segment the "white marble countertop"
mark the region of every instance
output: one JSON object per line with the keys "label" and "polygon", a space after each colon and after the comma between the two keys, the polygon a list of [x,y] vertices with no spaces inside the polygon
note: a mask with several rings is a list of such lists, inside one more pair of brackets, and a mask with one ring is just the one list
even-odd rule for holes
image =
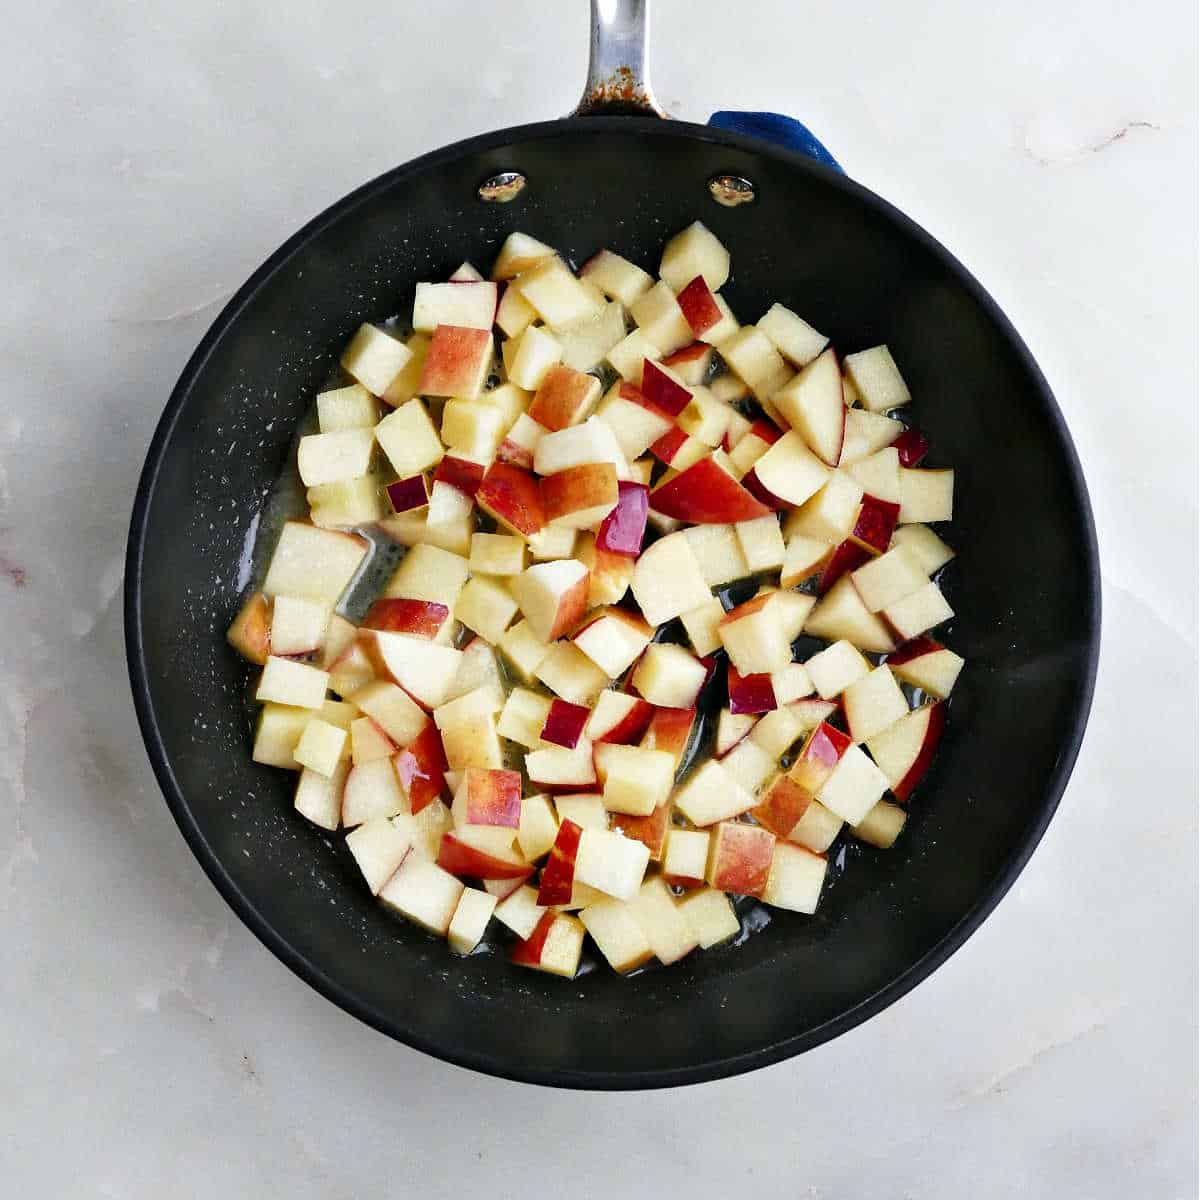
{"label": "white marble countertop", "polygon": [[1150,0],[1136,9],[1018,0],[1004,6],[659,2],[654,19],[655,83],[671,112],[702,121],[714,108],[771,108],[800,116],[825,138],[851,174],[895,202],[952,247],[1014,319],[1052,382],[1080,450],[1096,510],[1104,565],[1105,643],[1091,727],[1060,813],[1017,886],[968,945],[916,991],[868,1024],[806,1056],[745,1077],[670,1094],[565,1094],[489,1080],[420,1056],[353,1021],[294,978],[233,917],[188,852],[152,780],[127,696],[119,598],[128,511],[146,445],[171,384],[223,298],[294,228],[361,181],[430,148],[489,128],[555,116],[573,104],[584,74],[585,4],[322,4],[136,5],[100,0],[92,6],[10,5],[4,95],[1,359],[9,390],[0,413],[0,612],[8,640],[0,665],[0,1193],[60,1198],[453,1196],[514,1186],[609,1195],[832,1197],[1190,1197],[1196,1195],[1196,14],[1188,0]]}

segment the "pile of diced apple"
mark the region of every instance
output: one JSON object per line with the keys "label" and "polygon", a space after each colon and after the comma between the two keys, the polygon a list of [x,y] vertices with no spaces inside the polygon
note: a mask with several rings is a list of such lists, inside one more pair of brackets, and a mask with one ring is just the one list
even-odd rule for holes
{"label": "pile of diced apple", "polygon": [[[812,914],[823,890],[829,849],[841,835],[889,848],[905,826],[905,804],[932,760],[963,659],[931,636],[953,613],[934,578],[954,553],[931,527],[952,518],[953,471],[924,466],[927,438],[896,415],[911,394],[886,345],[838,357],[826,337],[781,303],[743,326],[722,297],[731,255],[698,221],[668,241],[656,277],[607,249],[575,271],[553,248],[519,232],[506,238],[488,280],[466,263],[445,282],[416,283],[408,337],[364,324],[341,355],[342,384],[316,396],[319,431],[300,439],[297,465],[310,517],[285,524],[258,590],[248,597],[228,633],[231,644],[260,669],[254,761],[297,773],[295,809],[326,831],[347,830],[346,845],[378,901],[467,954],[507,929],[513,962],[571,978],[588,938],[617,972],[729,941],[741,927],[732,897]],[[385,587],[364,606],[357,583],[369,553],[368,527],[407,548]],[[721,708],[706,745],[692,746],[701,704]],[[799,662],[799,638],[825,644]],[[721,600],[738,580],[742,603]],[[360,622],[342,615],[352,593]]]}

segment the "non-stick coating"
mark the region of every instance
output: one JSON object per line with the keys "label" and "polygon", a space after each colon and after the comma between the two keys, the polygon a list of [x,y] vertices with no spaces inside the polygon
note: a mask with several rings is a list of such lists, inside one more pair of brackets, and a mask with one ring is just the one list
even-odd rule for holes
{"label": "non-stick coating", "polygon": [[[226,308],[185,370],[154,438],[134,513],[127,573],[127,635],[135,699],[155,770],[184,834],[221,892],[270,948],[328,997],[383,1031],[442,1058],[508,1077],[570,1087],[652,1087],[692,1082],[751,1069],[811,1047],[858,1023],[904,993],[960,945],[1009,886],[1051,818],[1079,746],[1094,679],[1099,613],[1094,531],[1078,464],[1053,399],[1023,345],[987,296],[943,248],[876,196],[799,156],[751,140],[675,122],[596,118],[509,130],[445,149],[376,180],[324,214],[276,253]],[[946,636],[969,662],[953,697],[947,738],[894,851],[855,850],[813,919],[781,912],[743,945],[694,954],[676,965],[624,980],[603,969],[570,983],[513,966],[496,953],[454,960],[444,944],[390,918],[371,900],[343,849],[292,811],[292,776],[250,763],[245,697],[248,672],[222,640],[237,603],[256,512],[284,462],[294,425],[357,324],[391,315],[414,280],[443,278],[465,257],[486,268],[507,232],[521,228],[580,261],[604,245],[653,268],[665,236],[700,217],[732,251],[734,274],[723,292],[744,321],[776,299],[809,317],[846,352],[886,340],[902,365],[939,462],[958,468],[952,541],[960,553],[946,579],[957,615]],[[479,182],[504,168],[524,171],[530,183],[518,201],[501,207],[476,200]],[[705,183],[719,171],[752,179],[757,202],[733,210],[712,203]]]}

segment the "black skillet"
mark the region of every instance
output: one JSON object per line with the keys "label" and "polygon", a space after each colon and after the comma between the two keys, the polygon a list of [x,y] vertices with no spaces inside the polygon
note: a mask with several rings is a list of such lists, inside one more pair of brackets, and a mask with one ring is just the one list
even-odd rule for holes
{"label": "black skillet", "polygon": [[[653,116],[611,114],[656,111],[642,72],[644,7],[638,0],[594,2],[592,74],[584,106],[574,117],[475,137],[393,170],[339,202],[280,247],[225,308],[187,365],[154,435],[134,505],[126,571],[126,636],[134,700],[153,767],[187,842],[230,905],[273,952],[328,998],[388,1035],[443,1059],[504,1077],[569,1087],[638,1088],[684,1084],[743,1072],[799,1053],[851,1028],[907,992],[961,945],[1013,883],[1056,810],[1080,744],[1092,694],[1100,632],[1096,534],[1078,461],[1053,396],[1019,336],[983,289],[943,247],[886,202],[827,167],[763,141]],[[580,261],[605,244],[651,266],[666,236],[699,217],[731,248],[735,272],[724,293],[745,320],[776,299],[813,318],[846,351],[886,340],[902,365],[939,460],[958,469],[953,541],[960,552],[945,581],[957,615],[947,637],[968,658],[938,760],[914,800],[906,834],[890,853],[851,848],[815,919],[781,913],[746,941],[624,980],[601,968],[571,983],[512,966],[497,952],[455,961],[442,943],[393,920],[371,901],[338,839],[320,835],[291,809],[291,778],[249,762],[244,669],[222,637],[236,606],[259,507],[285,463],[294,426],[356,326],[394,314],[412,280],[444,278],[463,258],[487,265],[507,233],[520,227]],[[731,208],[713,203],[708,181],[727,174],[750,181],[754,201]],[[514,170],[528,182],[510,204],[481,200],[481,183]]]}

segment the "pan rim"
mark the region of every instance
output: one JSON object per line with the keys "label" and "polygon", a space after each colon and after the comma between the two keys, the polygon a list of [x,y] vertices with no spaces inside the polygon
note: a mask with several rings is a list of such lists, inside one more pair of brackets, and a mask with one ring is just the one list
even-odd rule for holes
{"label": "pan rim", "polygon": [[[1098,544],[1093,513],[1077,452],[1056,398],[1024,341],[996,302],[957,257],[911,218],[866,187],[800,153],[760,139],[680,121],[630,117],[584,117],[527,124],[470,137],[424,154],[363,184],[307,222],[260,265],[221,310],[186,363],[152,434],[135,494],[126,549],[123,605],[126,655],[136,715],[155,777],[179,830],[211,882],[240,919],[276,957],[325,998],[379,1032],[444,1062],[512,1081],[572,1089],[605,1091],[668,1088],[718,1080],[772,1065],[816,1047],[856,1027],[907,994],[953,955],[991,914],[1027,864],[1058,807],[1080,751],[1093,700],[1100,651],[1101,597]],[[235,882],[200,827],[175,776],[152,706],[143,640],[142,571],[149,513],[164,456],[193,386],[223,336],[260,289],[303,245],[328,225],[407,177],[449,161],[513,142],[539,140],[588,130],[697,140],[756,154],[815,176],[878,213],[935,256],[999,331],[1036,389],[1061,452],[1081,520],[1082,552],[1087,580],[1086,653],[1076,712],[1044,791],[1042,807],[1016,849],[973,904],[933,947],[887,984],[837,1016],[809,1030],[736,1055],[685,1066],[620,1071],[535,1068],[432,1040],[364,1001],[282,938]]]}

